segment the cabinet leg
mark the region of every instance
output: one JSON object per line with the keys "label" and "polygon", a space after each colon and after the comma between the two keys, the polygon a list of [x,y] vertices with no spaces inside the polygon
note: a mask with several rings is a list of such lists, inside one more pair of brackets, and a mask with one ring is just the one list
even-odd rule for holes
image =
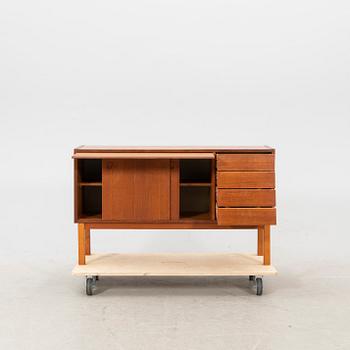
{"label": "cabinet leg", "polygon": [[269,265],[271,264],[270,239],[270,227],[269,225],[265,225],[264,228],[264,257],[263,261],[264,265]]}
{"label": "cabinet leg", "polygon": [[84,265],[86,264],[85,259],[85,225],[83,224],[78,224],[78,264],[80,265]]}
{"label": "cabinet leg", "polygon": [[90,234],[90,227],[89,225],[85,225],[85,255],[91,255],[91,251]]}
{"label": "cabinet leg", "polygon": [[259,226],[258,228],[257,245],[257,255],[259,256],[263,256],[264,254],[264,228],[263,226]]}

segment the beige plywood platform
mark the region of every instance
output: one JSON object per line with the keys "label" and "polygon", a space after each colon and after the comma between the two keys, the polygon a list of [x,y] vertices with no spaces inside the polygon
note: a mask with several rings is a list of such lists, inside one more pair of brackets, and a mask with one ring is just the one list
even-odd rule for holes
{"label": "beige plywood platform", "polygon": [[199,253],[195,254],[191,253],[186,254],[170,253],[163,253],[161,254],[94,254],[86,257],[87,265],[76,265],[72,272],[73,275],[126,276],[237,276],[260,275],[273,275],[277,273],[276,269],[272,265],[267,266],[262,264],[262,257],[251,254],[213,253],[207,254]]}

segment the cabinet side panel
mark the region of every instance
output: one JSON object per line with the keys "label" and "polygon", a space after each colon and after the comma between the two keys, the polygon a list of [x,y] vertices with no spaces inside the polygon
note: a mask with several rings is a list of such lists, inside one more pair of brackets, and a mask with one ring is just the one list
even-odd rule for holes
{"label": "cabinet side panel", "polygon": [[79,171],[78,160],[74,158],[74,222],[76,223],[80,217],[81,215],[81,190],[79,186],[80,176]]}
{"label": "cabinet side panel", "polygon": [[216,216],[216,159],[213,159],[211,165],[211,177],[210,196],[210,216],[211,220],[215,220]]}
{"label": "cabinet side panel", "polygon": [[116,160],[103,160],[103,169],[102,180],[103,184],[102,205],[102,220],[108,220],[133,221],[147,221],[170,220],[170,160],[152,160],[118,159]]}

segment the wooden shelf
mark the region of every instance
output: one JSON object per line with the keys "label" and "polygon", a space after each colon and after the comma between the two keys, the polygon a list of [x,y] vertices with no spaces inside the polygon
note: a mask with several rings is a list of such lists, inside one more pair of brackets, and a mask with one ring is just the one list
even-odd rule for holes
{"label": "wooden shelf", "polygon": [[102,182],[80,182],[79,185],[82,186],[102,186]]}
{"label": "wooden shelf", "polygon": [[203,213],[193,212],[182,212],[181,215],[180,220],[184,219],[199,220],[210,220],[210,213],[208,212]]}
{"label": "wooden shelf", "polygon": [[102,218],[102,214],[94,214],[90,215],[86,214],[84,214],[80,216],[80,219],[86,220],[90,219],[94,221],[99,220],[103,219]]}
{"label": "wooden shelf", "polygon": [[184,182],[179,184],[181,185],[179,186],[185,186],[194,187],[198,186],[196,187],[210,187],[211,185],[211,183],[203,182]]}
{"label": "wooden shelf", "polygon": [[260,275],[273,275],[277,273],[276,269],[271,265],[263,265],[263,257],[252,254],[214,253],[159,253],[155,254],[94,254],[86,257],[87,265],[77,265],[72,272],[73,275],[124,276],[237,276]]}

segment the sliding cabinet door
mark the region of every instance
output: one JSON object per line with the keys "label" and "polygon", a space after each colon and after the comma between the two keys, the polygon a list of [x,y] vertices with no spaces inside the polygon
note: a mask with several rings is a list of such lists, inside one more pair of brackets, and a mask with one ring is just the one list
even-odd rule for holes
{"label": "sliding cabinet door", "polygon": [[135,221],[155,221],[170,220],[170,175],[171,171],[169,159],[121,159],[107,160],[103,160],[102,173],[102,220]]}

